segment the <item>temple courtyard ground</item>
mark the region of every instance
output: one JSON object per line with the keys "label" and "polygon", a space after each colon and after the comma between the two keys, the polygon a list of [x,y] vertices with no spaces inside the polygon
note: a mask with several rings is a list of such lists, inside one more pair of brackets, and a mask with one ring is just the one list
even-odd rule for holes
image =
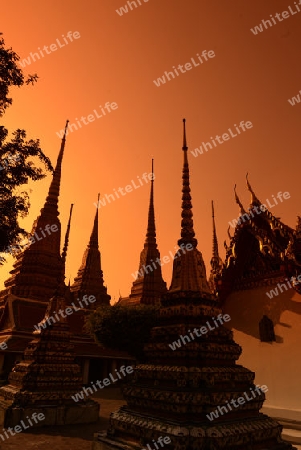
{"label": "temple courtyard ground", "polygon": [[[97,392],[92,398],[100,403],[100,417],[97,423],[89,425],[71,425],[59,427],[47,427],[32,429],[15,435],[3,442],[0,437],[0,450],[7,450],[39,450],[91,450],[93,434],[101,430],[106,430],[108,426],[110,413],[117,409],[125,403],[120,392],[119,388],[110,388]],[[301,431],[297,432],[298,436],[297,439],[301,439]],[[294,446],[299,450],[301,450],[301,445]]]}

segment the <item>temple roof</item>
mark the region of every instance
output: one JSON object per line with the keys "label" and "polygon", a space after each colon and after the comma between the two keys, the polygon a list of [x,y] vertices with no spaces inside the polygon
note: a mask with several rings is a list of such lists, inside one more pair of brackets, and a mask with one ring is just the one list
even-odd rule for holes
{"label": "temple roof", "polygon": [[[289,245],[294,239],[295,231],[285,224],[277,217],[272,214],[265,203],[261,202],[252,187],[247,176],[246,178],[247,188],[251,194],[250,208],[246,211],[243,207],[235,191],[235,197],[241,211],[235,228],[234,235],[230,239],[230,246],[226,246],[226,253],[225,266],[222,283],[222,290],[226,288],[226,293],[237,289],[246,289],[266,284],[270,284],[273,278],[278,278],[285,275],[289,265],[289,258],[288,251]],[[272,206],[267,198],[266,202],[270,207]]]}

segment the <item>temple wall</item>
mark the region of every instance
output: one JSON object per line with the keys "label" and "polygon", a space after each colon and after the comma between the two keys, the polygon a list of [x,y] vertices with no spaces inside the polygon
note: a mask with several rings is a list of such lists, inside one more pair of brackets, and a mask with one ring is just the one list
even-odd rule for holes
{"label": "temple wall", "polygon": [[[228,297],[224,304],[224,311],[231,316],[231,320],[227,325],[233,329],[235,341],[242,346],[243,352],[238,362],[256,373],[255,383],[261,385],[265,384],[269,389],[266,395],[265,407],[288,410],[294,410],[295,420],[301,421],[301,296],[292,289],[285,290],[271,299],[265,294],[277,286],[270,286],[255,289],[235,292]],[[269,343],[259,341],[259,322],[264,313],[274,322],[276,342]],[[280,414],[282,417],[293,416],[289,412]]]}

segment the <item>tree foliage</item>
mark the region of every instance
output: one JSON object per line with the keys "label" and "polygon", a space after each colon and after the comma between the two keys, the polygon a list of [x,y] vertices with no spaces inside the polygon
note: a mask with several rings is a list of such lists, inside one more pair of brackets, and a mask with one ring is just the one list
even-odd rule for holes
{"label": "tree foliage", "polygon": [[133,307],[119,304],[111,306],[101,306],[94,312],[90,314],[86,320],[86,329],[94,338],[99,343],[108,348],[127,352],[139,361],[144,361],[144,356],[143,349],[144,345],[150,338],[151,329],[156,325],[159,315],[159,306],[153,306],[141,305]]}
{"label": "tree foliage", "polygon": [[23,71],[16,65],[20,58],[11,48],[6,48],[4,39],[0,37],[0,117],[4,115],[5,110],[12,104],[12,98],[8,97],[9,93],[9,89],[13,86],[21,87],[24,83],[27,84],[34,83],[38,78],[37,74],[25,76]]}
{"label": "tree foliage", "polygon": [[[0,126],[0,252],[5,252],[10,244],[20,242],[22,236],[27,236],[26,232],[19,224],[19,219],[26,216],[28,213],[30,205],[28,191],[21,191],[21,186],[28,183],[29,179],[35,181],[44,178],[46,174],[43,169],[53,171],[49,158],[45,156],[40,147],[39,140],[26,140],[26,132],[21,129],[17,129],[13,134],[11,141],[7,141],[8,131],[5,127]],[[16,65],[20,57],[10,48],[5,48],[5,41],[0,37],[0,118],[8,107],[12,104],[12,100],[9,96],[9,91],[12,86],[20,86],[31,83],[34,84],[38,77],[36,74],[25,77],[24,72]],[[36,158],[39,160],[39,166],[35,166]],[[0,264],[4,261],[1,257]]]}
{"label": "tree foliage", "polygon": [[24,217],[28,214],[30,205],[28,192],[19,190],[22,185],[27,184],[29,179],[35,181],[44,178],[45,174],[41,167],[36,167],[33,162],[33,157],[37,157],[48,170],[53,170],[50,161],[43,153],[39,145],[39,140],[26,140],[26,135],[25,131],[19,129],[13,133],[13,139],[9,142],[5,142],[8,132],[4,127],[0,126],[0,251],[4,252],[10,244],[20,242],[21,238],[27,235],[26,231],[19,225],[19,218]]}

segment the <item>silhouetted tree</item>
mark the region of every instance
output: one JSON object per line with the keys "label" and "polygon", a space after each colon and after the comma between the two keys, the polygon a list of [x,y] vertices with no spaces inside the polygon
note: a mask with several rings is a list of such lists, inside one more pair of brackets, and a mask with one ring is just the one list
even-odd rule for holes
{"label": "silhouetted tree", "polygon": [[[3,38],[0,38],[0,118],[5,113],[6,108],[12,104],[12,98],[8,98],[9,92],[9,88],[13,86],[21,87],[24,83],[27,84],[34,84],[38,78],[38,74],[29,75],[25,76],[23,71],[16,65],[20,58],[11,48],[6,48],[5,43]],[[2,34],[0,32],[0,37]]]}
{"label": "silhouetted tree", "polygon": [[101,306],[94,312],[90,314],[86,320],[86,329],[94,338],[97,342],[108,348],[127,352],[136,358],[140,362],[144,360],[144,354],[143,349],[144,345],[150,338],[151,329],[156,325],[159,315],[159,307],[155,306],[141,305],[133,307],[125,305],[116,304],[112,306]]}
{"label": "silhouetted tree", "polygon": [[[26,232],[23,228],[19,226],[19,218],[27,216],[30,205],[28,192],[19,190],[21,186],[28,183],[30,179],[34,181],[44,178],[46,174],[43,169],[52,171],[53,169],[49,160],[42,151],[39,144],[39,140],[26,140],[26,131],[18,129],[13,133],[13,137],[11,141],[7,141],[8,130],[4,127],[0,125],[0,252],[5,252],[11,244],[20,242],[22,237],[28,236]],[[12,99],[8,97],[10,87],[15,86],[21,87],[24,84],[34,83],[38,77],[36,74],[25,77],[23,72],[17,65],[17,61],[21,58],[10,48],[5,48],[5,41],[0,37],[0,118],[4,114],[7,107],[12,104]],[[37,157],[44,167],[35,167],[35,161]],[[2,256],[0,265],[4,260]]]}

